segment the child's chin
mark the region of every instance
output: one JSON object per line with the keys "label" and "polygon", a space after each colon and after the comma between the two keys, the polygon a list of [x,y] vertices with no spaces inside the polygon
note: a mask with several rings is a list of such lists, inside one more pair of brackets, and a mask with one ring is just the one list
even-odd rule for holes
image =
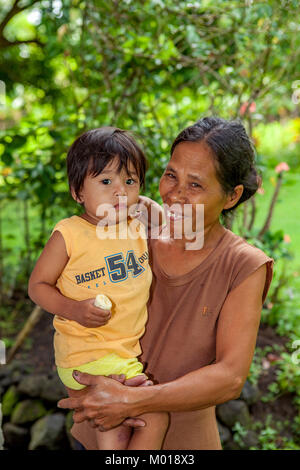
{"label": "child's chin", "polygon": [[119,224],[119,223],[127,220],[127,212],[122,214],[118,213],[117,212],[116,217],[111,220],[108,221],[109,225]]}

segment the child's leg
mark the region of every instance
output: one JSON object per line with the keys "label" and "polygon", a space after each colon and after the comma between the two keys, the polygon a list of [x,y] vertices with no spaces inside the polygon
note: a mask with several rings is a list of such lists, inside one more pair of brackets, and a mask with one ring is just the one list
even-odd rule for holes
{"label": "child's leg", "polygon": [[96,434],[97,444],[98,450],[126,450],[132,433],[132,427],[121,425],[106,432],[102,432],[96,429]]}
{"label": "child's leg", "polygon": [[[132,432],[132,428],[124,425],[119,426],[106,432],[102,432],[95,428],[96,437],[97,445],[98,450],[123,450],[127,449],[128,443],[130,439]],[[84,389],[80,390],[74,390],[66,387],[69,397],[77,397],[84,394]]]}
{"label": "child's leg", "polygon": [[146,426],[143,427],[133,428],[133,433],[127,448],[129,450],[160,450],[162,447],[169,423],[169,417],[168,413],[162,412],[157,413],[149,413],[138,416],[146,422]]}

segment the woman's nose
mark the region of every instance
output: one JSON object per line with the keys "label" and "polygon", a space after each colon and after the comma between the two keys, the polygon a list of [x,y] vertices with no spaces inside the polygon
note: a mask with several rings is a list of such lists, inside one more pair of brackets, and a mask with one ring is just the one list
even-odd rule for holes
{"label": "woman's nose", "polygon": [[174,203],[186,203],[187,201],[184,188],[179,187],[178,188],[174,188],[172,192],[169,195],[170,202],[173,204]]}

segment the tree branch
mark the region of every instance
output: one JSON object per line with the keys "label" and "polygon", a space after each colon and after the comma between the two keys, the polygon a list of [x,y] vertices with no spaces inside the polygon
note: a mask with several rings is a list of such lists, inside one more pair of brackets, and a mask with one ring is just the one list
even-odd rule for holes
{"label": "tree branch", "polygon": [[45,45],[37,39],[25,40],[8,41],[6,38],[0,36],[0,49],[1,49],[17,45],[25,44],[29,44],[31,43],[36,44],[40,46],[41,46]]}
{"label": "tree branch", "polygon": [[43,44],[37,39],[28,40],[10,41],[4,37],[4,30],[7,25],[12,18],[21,12],[31,7],[36,3],[40,2],[42,0],[31,0],[31,2],[23,6],[18,6],[19,0],[15,0],[10,10],[6,14],[0,24],[0,48],[4,48],[25,43],[35,43],[41,45]]}
{"label": "tree branch", "polygon": [[17,5],[19,1],[20,0],[15,0],[11,8],[7,13],[3,19],[0,24],[0,33],[2,34],[3,31],[5,27],[12,17],[19,13],[20,9]]}
{"label": "tree branch", "polygon": [[266,220],[262,228],[257,237],[258,239],[262,239],[263,236],[269,228],[273,214],[274,207],[279,194],[280,189],[282,182],[283,173],[281,171],[278,175],[277,183],[274,191],[272,199],[270,205]]}

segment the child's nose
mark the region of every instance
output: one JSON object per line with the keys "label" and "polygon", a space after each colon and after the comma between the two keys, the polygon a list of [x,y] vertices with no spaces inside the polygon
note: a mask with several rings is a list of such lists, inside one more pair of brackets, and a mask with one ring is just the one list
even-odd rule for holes
{"label": "child's nose", "polygon": [[127,194],[126,188],[125,184],[121,183],[120,183],[116,186],[115,191],[115,196],[126,196]]}

